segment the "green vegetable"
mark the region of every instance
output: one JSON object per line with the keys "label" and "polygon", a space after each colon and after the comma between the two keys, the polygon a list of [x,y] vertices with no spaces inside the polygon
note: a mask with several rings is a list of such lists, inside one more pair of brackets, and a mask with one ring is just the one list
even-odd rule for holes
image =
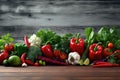
{"label": "green vegetable", "polygon": [[106,60],[111,63],[116,63],[117,62],[117,58],[113,55],[109,56],[110,57]]}
{"label": "green vegetable", "polygon": [[14,46],[14,51],[10,54],[12,55],[16,55],[20,57],[22,57],[20,56],[24,53],[27,53],[28,49],[28,48],[25,44],[21,43],[15,43]]}
{"label": "green vegetable", "polygon": [[44,60],[42,64],[44,66],[46,66],[46,62]]}
{"label": "green vegetable", "polygon": [[120,29],[118,29],[115,27],[109,27],[103,26],[105,27],[101,27],[99,31],[98,32],[98,33],[96,37],[96,42],[102,42],[102,45],[104,48],[108,46],[106,45],[110,42],[112,42],[114,45],[114,49],[120,49],[120,44],[119,46],[120,42],[120,36],[118,36],[120,33]]}
{"label": "green vegetable", "polygon": [[97,42],[102,42],[102,46],[104,47],[108,47],[107,46],[108,41],[111,41],[109,40],[111,35],[109,28],[105,27],[102,27],[98,32],[97,36],[96,37]]}
{"label": "green vegetable", "polygon": [[42,42],[41,46],[42,45],[49,43],[52,47],[52,49],[57,49],[63,51],[61,52],[69,53],[70,52],[69,45],[69,40],[76,34],[65,34],[61,36],[56,34],[57,33],[53,31],[48,29],[46,30],[41,30],[43,29],[39,30],[38,31],[36,34],[37,36],[41,38]]}
{"label": "green vegetable", "polygon": [[28,51],[27,54],[27,55],[26,59],[30,59],[30,61],[35,62],[36,62],[37,58],[38,55],[42,55],[42,53],[39,47],[35,46],[31,46]]}
{"label": "green vegetable", "polygon": [[2,50],[3,49],[5,44],[10,43],[12,43],[14,40],[15,39],[10,36],[12,35],[8,33],[6,34],[1,36],[0,39],[0,50]]}
{"label": "green vegetable", "polygon": [[70,40],[71,38],[75,36],[75,34],[67,33],[69,34],[63,34],[65,35],[61,36],[61,40],[58,44],[57,43],[58,47],[57,49],[62,51],[63,52],[68,54],[70,51],[70,46],[69,48]]}
{"label": "green vegetable", "polygon": [[83,63],[83,65],[88,66],[90,63],[89,57],[88,59],[87,57]]}
{"label": "green vegetable", "polygon": [[84,63],[84,60],[88,57],[89,49],[90,45],[93,43],[94,43],[96,35],[92,27],[89,27],[85,29],[85,37],[86,35],[85,44],[86,42],[85,46],[85,50],[83,54],[81,59],[82,59]]}
{"label": "green vegetable", "polygon": [[8,62],[10,66],[20,66],[21,65],[21,61],[20,57],[16,55],[13,55],[8,58]]}
{"label": "green vegetable", "polygon": [[83,62],[82,58],[79,62],[80,65],[82,66],[84,62]]}
{"label": "green vegetable", "polygon": [[6,58],[3,62],[4,67],[5,66],[9,66],[9,63],[7,59]]}
{"label": "green vegetable", "polygon": [[38,30],[37,34],[36,32],[37,37],[40,37],[42,41],[42,44],[40,45],[45,45],[46,43],[50,43],[51,45],[55,44],[59,42],[61,37],[54,32],[54,31],[47,29],[45,30],[42,29]]}

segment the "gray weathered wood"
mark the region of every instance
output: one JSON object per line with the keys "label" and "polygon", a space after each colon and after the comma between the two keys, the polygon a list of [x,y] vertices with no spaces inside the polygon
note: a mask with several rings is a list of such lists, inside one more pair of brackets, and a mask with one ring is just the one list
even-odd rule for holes
{"label": "gray weathered wood", "polygon": [[49,28],[55,30],[58,34],[62,34],[68,32],[73,32],[71,33],[80,32],[83,36],[83,31],[85,27],[89,26],[93,26],[97,28],[98,26],[101,27],[101,25],[115,25],[119,26],[120,24],[120,1],[118,0],[0,0],[0,36],[9,32],[10,33],[17,39],[22,39],[23,35],[27,34],[28,35],[35,33],[38,29],[43,28]]}

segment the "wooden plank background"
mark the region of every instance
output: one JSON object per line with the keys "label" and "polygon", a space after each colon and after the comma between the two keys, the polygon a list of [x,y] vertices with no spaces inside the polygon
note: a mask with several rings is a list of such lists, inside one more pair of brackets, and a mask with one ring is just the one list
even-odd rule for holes
{"label": "wooden plank background", "polygon": [[68,33],[73,33],[80,32],[82,37],[83,35],[84,37],[83,31],[84,33],[84,28],[90,26],[95,27],[93,28],[98,29],[102,26],[105,25],[109,26],[114,25],[119,27],[120,23],[120,1],[118,0],[0,0],[0,35],[6,34],[7,33],[11,33],[13,37],[17,40],[23,40],[23,36],[27,34],[28,35],[30,35],[34,33],[39,29],[44,28],[49,28],[55,31],[59,34]]}
{"label": "wooden plank background", "polygon": [[0,80],[120,80],[120,75],[119,77],[120,72],[120,68],[118,67],[97,68],[93,68],[90,66],[68,66],[70,67],[66,66],[48,66],[32,67],[30,66],[26,68],[20,67],[6,67],[0,66]]}

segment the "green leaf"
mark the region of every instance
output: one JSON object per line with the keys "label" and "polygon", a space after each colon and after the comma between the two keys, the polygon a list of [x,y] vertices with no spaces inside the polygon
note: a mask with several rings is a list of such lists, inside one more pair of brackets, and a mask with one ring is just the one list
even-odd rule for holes
{"label": "green leaf", "polygon": [[90,27],[86,28],[85,29],[85,34],[87,39],[91,38],[89,37],[93,29]]}
{"label": "green leaf", "polygon": [[118,41],[117,39],[114,45],[116,48],[116,49],[120,49],[120,38]]}
{"label": "green leaf", "polygon": [[116,63],[117,59],[114,55],[113,55],[109,57],[107,61],[111,63]]}
{"label": "green leaf", "polygon": [[14,51],[10,54],[12,55],[16,55],[20,57],[22,57],[20,56],[24,53],[27,53],[28,49],[28,48],[25,44],[21,43],[15,43],[14,46]]}
{"label": "green leaf", "polygon": [[92,44],[95,40],[95,33],[92,27],[89,27],[85,29],[86,42],[88,46],[89,45]]}
{"label": "green leaf", "polygon": [[104,27],[102,27],[98,32],[99,41],[108,41],[110,36],[110,33],[108,28]]}
{"label": "green leaf", "polygon": [[1,36],[0,39],[0,50],[2,50],[4,45],[8,43],[10,43],[14,41],[14,38],[12,38],[10,33],[8,33],[6,34]]}
{"label": "green leaf", "polygon": [[42,46],[43,45],[49,42],[51,44],[56,44],[56,42],[59,42],[60,38],[61,37],[54,32],[54,31],[47,29],[43,30],[45,29],[40,29],[40,31],[39,29],[37,33],[36,31],[36,35],[41,38],[42,42]]}

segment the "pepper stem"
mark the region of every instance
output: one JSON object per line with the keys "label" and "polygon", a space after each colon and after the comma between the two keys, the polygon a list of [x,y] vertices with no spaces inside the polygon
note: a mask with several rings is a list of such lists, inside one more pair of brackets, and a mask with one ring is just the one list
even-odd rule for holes
{"label": "pepper stem", "polygon": [[97,48],[100,43],[101,45],[101,42],[98,42],[94,48],[94,51],[97,51],[99,49]]}
{"label": "pepper stem", "polygon": [[80,33],[77,33],[76,36],[76,44],[80,42],[79,41]]}

